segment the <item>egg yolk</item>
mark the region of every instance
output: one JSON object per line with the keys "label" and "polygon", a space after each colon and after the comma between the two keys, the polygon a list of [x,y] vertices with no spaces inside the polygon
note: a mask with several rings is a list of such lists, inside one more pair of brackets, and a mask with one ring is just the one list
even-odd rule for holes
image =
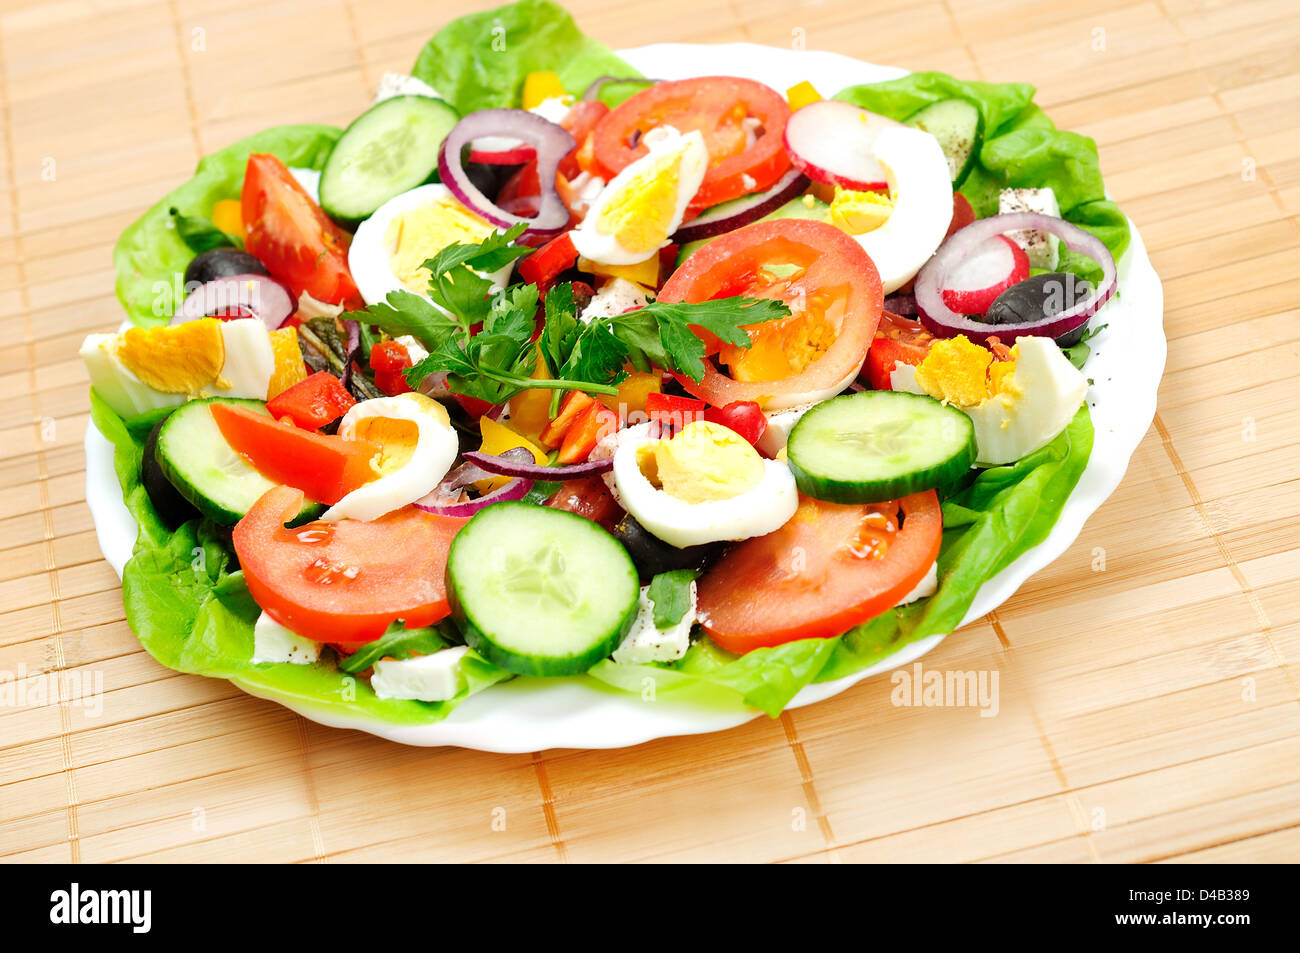
{"label": "egg yolk", "polygon": [[802,269],[782,277],[765,270],[759,272],[752,287],[743,293],[751,296],[782,299],[790,304],[791,316],[744,327],[752,341],[749,348],[724,343],[719,349],[718,360],[727,366],[733,379],[740,381],[773,381],[802,373],[832,346],[838,335],[838,325],[834,318],[836,308],[843,305],[832,292],[823,291],[808,295],[801,285]]}
{"label": "egg yolk", "polygon": [[764,474],[764,463],[750,443],[728,428],[706,421],[697,421],[689,424],[671,438],[646,444],[638,450],[637,463],[649,482],[670,496],[688,503],[697,503],[727,499],[741,495],[759,484]]}
{"label": "egg yolk", "polygon": [[131,328],[122,334],[117,345],[116,354],[123,364],[148,386],[163,393],[197,395],[206,387],[219,382],[219,376],[225,362],[224,340],[218,319],[206,318],[178,325],[149,328]]}
{"label": "egg yolk", "polygon": [[1014,373],[1016,364],[1016,351],[1013,347],[1008,361],[996,361],[990,351],[972,342],[962,334],[953,338],[934,341],[927,355],[916,368],[916,381],[926,393],[936,398],[961,407],[972,407],[980,404],[992,395],[1008,392],[1012,386],[1011,377]]}
{"label": "egg yolk", "polygon": [[650,163],[604,204],[595,223],[596,231],[611,236],[628,253],[644,253],[648,256],[660,247],[668,237],[676,211],[682,158],[680,150]]}
{"label": "egg yolk", "polygon": [[889,218],[893,210],[893,205],[889,197],[883,193],[871,191],[855,191],[836,186],[834,197],[829,207],[830,223],[851,235],[863,234],[879,227]]}
{"label": "egg yolk", "polygon": [[474,244],[481,242],[496,229],[484,219],[460,205],[454,198],[440,198],[396,216],[390,224],[385,235],[385,243],[390,252],[390,265],[394,274],[407,289],[421,294],[428,290],[430,275],[422,263],[453,243]]}
{"label": "egg yolk", "polygon": [[[350,439],[367,441],[379,447],[379,451],[370,461],[372,468],[378,477],[396,472],[408,464],[414,455],[420,436],[420,425],[414,420],[377,414],[356,419],[345,436]],[[445,409],[436,401],[422,394],[413,393],[394,398],[416,404],[421,412],[428,415],[434,423],[450,428],[450,423]]]}

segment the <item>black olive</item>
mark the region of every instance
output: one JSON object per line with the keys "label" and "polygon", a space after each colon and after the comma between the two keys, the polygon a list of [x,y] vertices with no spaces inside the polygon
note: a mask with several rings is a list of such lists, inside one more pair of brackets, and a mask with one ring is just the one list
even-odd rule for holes
{"label": "black olive", "polygon": [[1069,273],[1056,272],[1038,275],[1012,285],[998,296],[983,317],[984,322],[992,324],[1020,324],[1040,321],[1071,309],[1088,298],[1092,291],[1090,284]]}
{"label": "black olive", "polygon": [[163,521],[171,530],[200,513],[181,495],[166,477],[156,458],[155,450],[159,431],[167,418],[163,418],[154,425],[143,448],[141,480],[151,502]]}
{"label": "black olive", "polygon": [[675,547],[656,537],[647,530],[630,514],[625,514],[621,520],[612,527],[611,532],[625,546],[638,570],[641,580],[647,580],[660,573],[681,569],[701,569],[722,551],[723,543],[704,544],[683,548]]}
{"label": "black olive", "polygon": [[221,247],[202,252],[189,262],[184,275],[186,286],[201,285],[218,278],[244,274],[255,274],[269,276],[269,272],[259,259],[246,252],[227,247]]}

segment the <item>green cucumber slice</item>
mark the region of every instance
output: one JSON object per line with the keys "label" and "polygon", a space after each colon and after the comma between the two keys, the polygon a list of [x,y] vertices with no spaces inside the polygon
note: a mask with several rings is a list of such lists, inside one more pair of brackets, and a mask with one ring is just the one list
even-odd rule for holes
{"label": "green cucumber slice", "polygon": [[[265,492],[277,485],[257,471],[247,460],[231,448],[224,438],[210,410],[212,403],[223,403],[244,407],[270,416],[264,403],[254,399],[209,398],[190,401],[176,409],[159,428],[155,448],[155,459],[163,474],[179,493],[204,515],[220,525],[231,526],[238,522]],[[324,511],[318,503],[310,502],[305,504],[296,521],[313,517]]]}
{"label": "green cucumber slice", "polygon": [[950,483],[968,471],[977,458],[974,424],[964,412],[928,396],[889,391],[865,391],[833,398],[810,409],[792,429],[787,447],[788,462],[800,491],[811,497],[837,503],[883,502]]}
{"label": "green cucumber slice", "polygon": [[572,513],[521,502],[501,502],[482,509],[456,534],[449,549],[447,575],[457,623],[471,648],[493,663],[517,674],[558,676],[582,673],[616,649],[633,625],[638,607],[639,579],[631,558],[621,544],[597,524]]}
{"label": "green cucumber slice", "polygon": [[983,120],[980,111],[972,104],[962,99],[947,99],[929,105],[910,117],[905,124],[930,133],[937,139],[948,161],[953,188],[958,188],[970,172],[979,148],[982,132]]}
{"label": "green cucumber slice", "polygon": [[322,170],[319,191],[322,209],[333,218],[346,224],[355,224],[367,218],[389,199],[429,181],[437,171],[439,149],[443,140],[460,118],[454,109],[442,100],[420,95],[392,97],[373,106],[354,121],[336,142]]}

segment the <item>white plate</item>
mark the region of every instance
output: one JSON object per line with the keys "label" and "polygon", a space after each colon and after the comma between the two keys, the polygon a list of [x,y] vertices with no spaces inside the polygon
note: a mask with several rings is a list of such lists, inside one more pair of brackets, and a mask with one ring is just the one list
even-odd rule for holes
{"label": "white plate", "polygon": [[[369,718],[305,705],[233,682],[246,691],[278,701],[314,721],[331,726],[363,730],[401,743],[424,746],[449,745],[499,752],[525,752],[556,747],[609,748],[634,745],[654,738],[716,731],[740,725],[761,713],[706,691],[669,691],[651,702],[585,678],[557,680],[519,679],[491,688],[465,701],[443,722],[422,726],[395,726]],[[1025,580],[1060,556],[1078,536],[1085,521],[1117,487],[1132,455],[1153,419],[1167,349],[1162,327],[1163,291],[1134,226],[1130,247],[1119,267],[1121,295],[1107,306],[1102,316],[1108,327],[1093,339],[1087,374],[1098,383],[1089,392],[1096,438],[1090,461],[1049,537],[982,586],[963,622],[964,626],[1005,602]],[[646,75],[664,80],[717,74],[754,78],[781,90],[807,79],[827,95],[847,86],[893,78],[907,71],[863,63],[836,53],[771,48],[752,44],[693,45],[657,44],[621,52],[626,60]],[[136,538],[136,526],[124,506],[113,466],[111,444],[91,425],[86,434],[87,495],[101,549],[120,576]],[[871,676],[912,662],[932,649],[944,636],[935,636],[913,643],[868,669],[836,681],[806,686],[789,704],[792,709],[824,700]]]}

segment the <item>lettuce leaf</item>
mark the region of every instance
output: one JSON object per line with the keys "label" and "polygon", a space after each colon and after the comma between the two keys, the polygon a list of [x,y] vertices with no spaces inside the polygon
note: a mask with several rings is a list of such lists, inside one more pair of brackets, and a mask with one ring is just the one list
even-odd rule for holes
{"label": "lettuce leaf", "polygon": [[122,584],[126,619],[142,645],[160,663],[177,671],[233,680],[258,692],[288,702],[371,717],[393,724],[423,724],[442,720],[465,698],[511,676],[470,651],[460,663],[463,687],[457,698],[437,703],[376,698],[367,681],[340,671],[327,653],[314,665],[252,663],[253,627],[261,611],[253,600],[229,546],[228,534],[205,520],[190,520],[171,533],[156,514],[139,479],[143,445],[160,411],[122,420],[91,390],[92,418],[98,428],[114,446],[114,463],[126,504],[140,527],[134,554],[124,568]]}
{"label": "lettuce leaf", "polygon": [[569,13],[551,0],[520,0],[516,3],[454,19],[440,30],[422,49],[411,73],[434,88],[463,115],[483,108],[519,108],[523,82],[530,72],[547,71],[556,73],[567,92],[579,97],[594,80],[604,75],[636,79],[642,75],[611,52],[607,46],[580,32]]}
{"label": "lettuce leaf", "polygon": [[183,272],[195,254],[178,233],[171,210],[182,216],[210,218],[215,202],[240,197],[248,155],[255,153],[272,153],[291,167],[321,169],[341,131],[337,128],[321,125],[289,125],[264,130],[201,159],[194,177],[162,198],[122,233],[114,249],[117,295],[129,318],[138,325],[149,326],[168,322],[179,289],[183,286]]}
{"label": "lettuce leaf", "polygon": [[[1117,206],[1105,196],[1095,140],[1079,134],[1057,129],[1047,115],[1032,102],[1034,86],[1022,83],[990,83],[959,80],[940,72],[919,72],[888,81],[845,88],[833,97],[897,120],[905,120],[931,103],[950,98],[964,99],[979,108],[984,124],[983,140],[976,163],[960,188],[980,218],[996,214],[1000,188],[1053,188],[1064,218],[1102,239],[1118,263],[1129,242],[1129,225]],[[1061,248],[1061,268],[1094,282],[1101,277],[1100,267],[1087,258]]]}
{"label": "lettuce leaf", "polygon": [[944,535],[938,563],[940,584],[934,596],[885,613],[835,638],[802,640],[737,656],[726,652],[707,639],[696,642],[681,660],[671,664],[621,665],[605,660],[589,671],[590,676],[624,691],[643,693],[651,680],[658,691],[705,685],[730,692],[775,718],[807,684],[828,681],[859,672],[918,639],[957,629],[983,583],[1046,538],[1086,466],[1093,444],[1093,428],[1086,403],[1065,431],[1046,446],[1011,465],[982,470],[971,485],[943,501]]}

